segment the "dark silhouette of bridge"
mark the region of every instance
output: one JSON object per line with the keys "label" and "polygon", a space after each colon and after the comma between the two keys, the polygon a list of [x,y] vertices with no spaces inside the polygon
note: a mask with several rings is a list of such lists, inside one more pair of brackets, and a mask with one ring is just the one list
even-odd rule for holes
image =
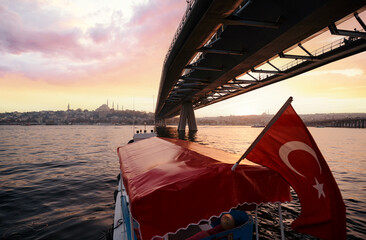
{"label": "dark silhouette of bridge", "polygon": [[[178,28],[168,52],[163,67],[155,116],[158,124],[164,123],[164,119],[180,115],[180,121],[178,130],[184,130],[188,119],[189,130],[197,130],[194,114],[194,110],[292,77],[340,59],[362,52],[366,50],[366,26],[358,14],[366,9],[364,0],[354,0],[350,1],[338,0],[244,0],[190,0],[187,10]],[[325,31],[329,31],[333,34],[345,36],[338,41],[311,52],[303,46],[303,43]],[[337,25],[350,18],[355,18],[359,24],[361,30],[346,30],[338,29]],[[270,62],[277,57],[295,60],[282,67],[276,66]],[[296,47],[302,50],[304,54],[294,55],[287,52]],[[269,66],[271,70],[265,69],[265,66]]]}
{"label": "dark silhouette of bridge", "polygon": [[306,122],[307,127],[308,126],[323,127],[329,127],[348,128],[365,128],[366,126],[366,118],[346,118],[344,119],[330,120],[314,121],[310,122]]}

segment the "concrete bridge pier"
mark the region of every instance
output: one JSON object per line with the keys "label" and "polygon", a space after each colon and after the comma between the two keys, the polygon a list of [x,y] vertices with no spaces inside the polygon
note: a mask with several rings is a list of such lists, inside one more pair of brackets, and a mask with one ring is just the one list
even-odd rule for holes
{"label": "concrete bridge pier", "polygon": [[192,102],[186,102],[182,104],[179,122],[178,127],[178,131],[185,131],[187,121],[188,119],[188,124],[189,130],[190,132],[198,130],[194,113]]}
{"label": "concrete bridge pier", "polygon": [[166,127],[166,123],[165,119],[156,119],[155,122],[155,126],[158,127]]}

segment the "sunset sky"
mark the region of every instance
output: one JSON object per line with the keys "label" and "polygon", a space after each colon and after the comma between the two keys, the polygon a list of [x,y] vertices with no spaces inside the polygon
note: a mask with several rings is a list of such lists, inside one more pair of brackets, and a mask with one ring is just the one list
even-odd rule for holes
{"label": "sunset sky", "polygon": [[[186,8],[186,0],[149,1],[145,0],[24,0],[0,0],[0,112],[54,110],[66,110],[69,103],[72,109],[78,108],[92,110],[107,102],[126,109],[133,109],[152,112],[156,102],[163,62],[173,36]],[[197,117],[225,115],[259,114],[266,112],[275,113],[290,95],[294,97],[293,105],[298,113],[357,112],[366,112],[366,53],[364,52],[279,83],[228,100],[196,111]],[[304,46],[311,51],[340,38],[326,33]],[[339,26],[343,29],[361,28],[356,21],[349,21]],[[359,15],[366,22],[365,12]]]}

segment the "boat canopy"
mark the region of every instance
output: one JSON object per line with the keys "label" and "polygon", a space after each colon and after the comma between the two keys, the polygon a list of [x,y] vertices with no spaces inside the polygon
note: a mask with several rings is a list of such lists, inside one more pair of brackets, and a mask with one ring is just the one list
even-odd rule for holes
{"label": "boat canopy", "polygon": [[175,139],[153,137],[118,148],[118,152],[123,182],[130,199],[130,208],[133,218],[139,223],[141,238],[146,239],[151,239],[158,236],[162,237],[169,233],[173,233],[192,224],[198,223],[202,220],[207,220],[214,216],[218,216],[222,213],[243,204],[258,204],[291,201],[290,186],[275,172],[265,167],[244,161],[233,172],[231,168],[240,156],[204,146],[196,143]]}

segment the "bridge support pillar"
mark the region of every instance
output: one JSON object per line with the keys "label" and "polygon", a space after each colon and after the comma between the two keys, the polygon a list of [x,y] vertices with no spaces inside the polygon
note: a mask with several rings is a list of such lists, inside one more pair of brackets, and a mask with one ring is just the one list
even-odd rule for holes
{"label": "bridge support pillar", "polygon": [[182,106],[180,116],[178,128],[178,131],[185,131],[187,121],[188,119],[188,123],[189,131],[198,131],[193,108],[192,103],[193,102],[184,102]]}
{"label": "bridge support pillar", "polygon": [[165,119],[155,119],[155,126],[158,127],[166,127],[166,124]]}

